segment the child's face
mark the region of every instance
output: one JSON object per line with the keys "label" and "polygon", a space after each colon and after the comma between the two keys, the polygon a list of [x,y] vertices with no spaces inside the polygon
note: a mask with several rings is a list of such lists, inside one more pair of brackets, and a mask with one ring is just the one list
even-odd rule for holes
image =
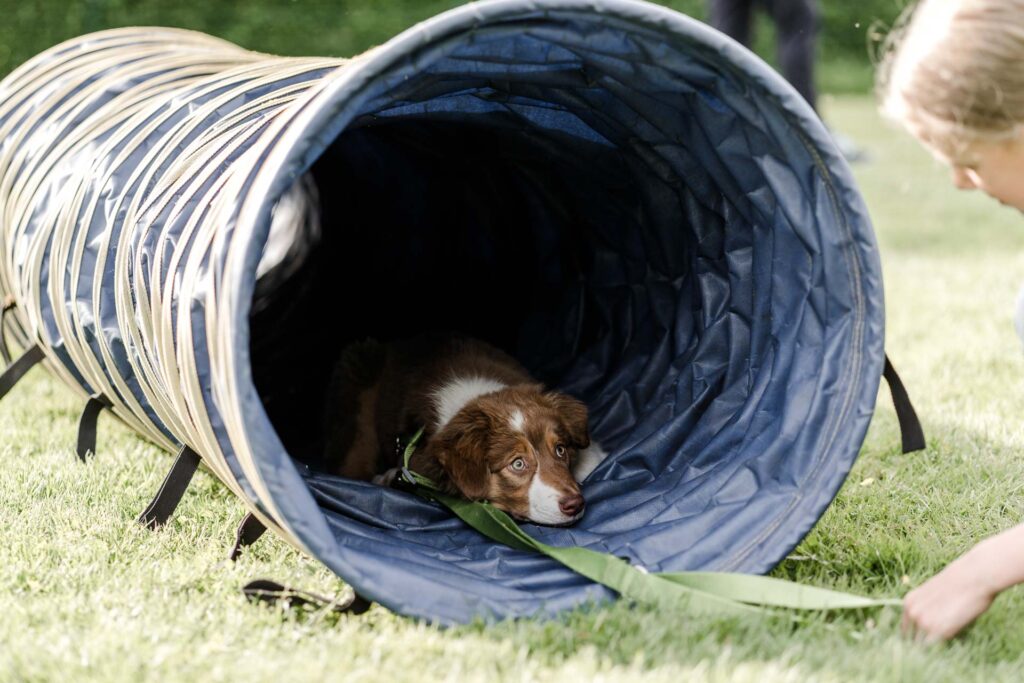
{"label": "child's face", "polygon": [[944,160],[950,165],[954,184],[958,189],[971,190],[976,189],[981,190],[1001,203],[1024,211],[1024,141],[1019,140],[995,143],[977,142],[968,146],[959,158]]}

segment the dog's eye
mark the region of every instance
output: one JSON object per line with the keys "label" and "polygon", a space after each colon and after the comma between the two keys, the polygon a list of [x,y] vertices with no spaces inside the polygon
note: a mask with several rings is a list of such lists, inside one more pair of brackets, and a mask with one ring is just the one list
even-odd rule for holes
{"label": "dog's eye", "polygon": [[564,458],[566,454],[566,449],[564,445],[558,444],[555,449],[555,453],[558,458]]}
{"label": "dog's eye", "polygon": [[521,472],[526,469],[526,465],[525,460],[521,458],[517,458],[509,465],[510,469],[516,472]]}

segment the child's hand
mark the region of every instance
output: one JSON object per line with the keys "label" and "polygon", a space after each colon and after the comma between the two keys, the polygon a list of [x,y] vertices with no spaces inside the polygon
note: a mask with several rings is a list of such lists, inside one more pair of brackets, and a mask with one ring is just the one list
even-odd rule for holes
{"label": "child's hand", "polygon": [[925,642],[934,642],[951,638],[971,623],[989,607],[998,593],[989,573],[990,568],[987,548],[979,545],[953,562],[938,574],[905,596],[902,626],[904,631]]}

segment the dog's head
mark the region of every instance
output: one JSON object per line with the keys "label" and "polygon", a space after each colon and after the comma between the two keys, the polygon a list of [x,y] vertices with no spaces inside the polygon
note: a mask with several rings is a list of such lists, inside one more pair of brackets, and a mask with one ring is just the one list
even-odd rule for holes
{"label": "dog's head", "polygon": [[485,500],[515,517],[546,525],[566,525],[576,521],[583,515],[584,501],[571,469],[578,452],[589,445],[587,410],[583,403],[564,394],[545,390],[539,385],[516,385],[476,398],[468,403],[431,438],[427,447],[457,490],[469,500]]}

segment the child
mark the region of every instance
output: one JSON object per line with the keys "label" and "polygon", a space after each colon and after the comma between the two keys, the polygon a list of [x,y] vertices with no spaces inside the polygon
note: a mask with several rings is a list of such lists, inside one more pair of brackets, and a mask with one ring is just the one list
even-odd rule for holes
{"label": "child", "polygon": [[[924,145],[951,168],[953,182],[959,189],[979,189],[1005,204],[1024,211],[1024,43],[1024,0],[923,0],[894,42],[880,82],[884,111],[907,128]],[[905,598],[903,627],[927,641],[951,638],[985,611],[1000,591],[1024,581],[1024,524],[982,541]]]}

